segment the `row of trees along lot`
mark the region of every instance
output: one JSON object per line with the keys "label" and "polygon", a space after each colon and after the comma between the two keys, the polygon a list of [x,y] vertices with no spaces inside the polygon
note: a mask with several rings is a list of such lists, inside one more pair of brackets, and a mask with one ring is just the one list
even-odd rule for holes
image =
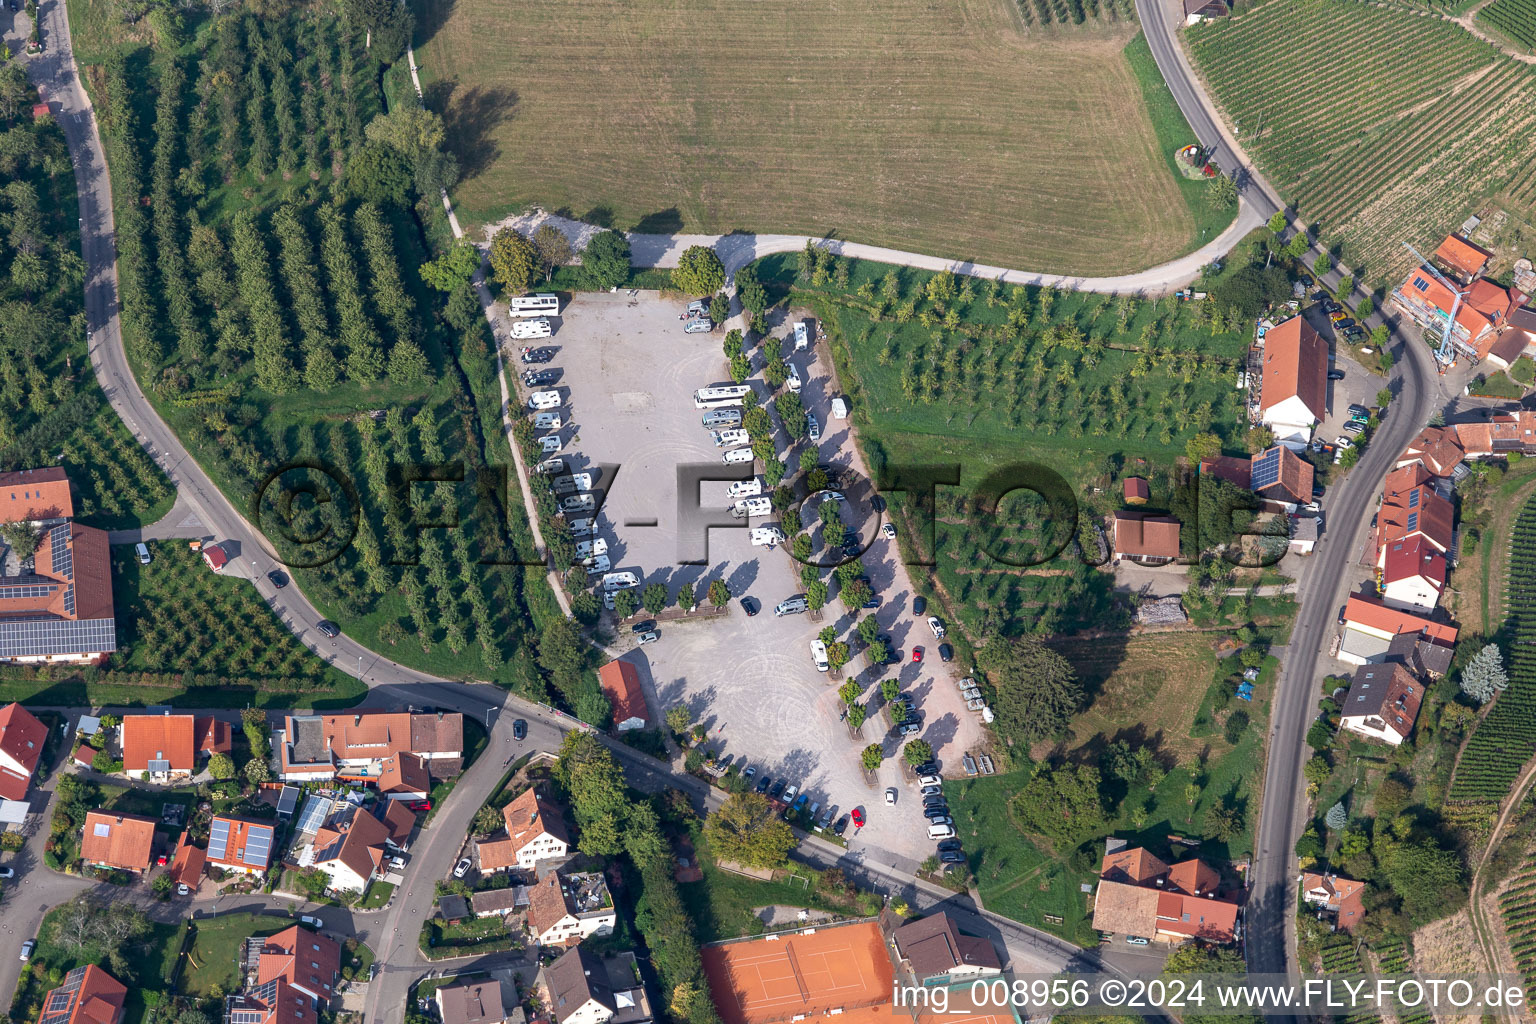
{"label": "row of trees along lot", "polygon": [[0,472],[64,463],[76,488],[76,517],[104,528],[127,527],[154,520],[168,509],[173,496],[167,480],[108,408],[90,370],[83,305],[84,263],[79,252],[79,224],[73,170],[62,133],[51,117],[29,118],[36,95],[28,85],[23,65],[0,59],[0,171],[6,182],[0,189]]}
{"label": "row of trees along lot", "polygon": [[[456,176],[438,118],[409,102],[382,113],[381,61],[398,57],[410,32],[396,6],[299,7],[260,16],[234,9],[183,29],[175,18],[155,17],[155,46],[120,46],[106,58],[99,105],[115,190],[124,335],[137,374],[157,408],[237,507],[250,508],[311,599],[359,640],[429,672],[496,680],[548,700],[529,641],[537,623],[559,613],[539,574],[512,563],[532,551],[526,524],[506,502],[506,479],[487,464],[509,462],[497,430],[497,387],[489,333],[466,279],[450,280],[447,298],[425,286],[418,270],[430,257],[422,223],[441,214],[436,191]],[[463,479],[416,483],[392,475],[392,467],[412,464],[462,466]],[[291,524],[281,495],[308,486],[328,500],[296,500]]]}

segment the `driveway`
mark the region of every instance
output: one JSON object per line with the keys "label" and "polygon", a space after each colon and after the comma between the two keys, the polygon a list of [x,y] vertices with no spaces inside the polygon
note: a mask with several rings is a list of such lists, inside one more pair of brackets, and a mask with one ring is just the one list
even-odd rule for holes
{"label": "driveway", "polygon": [[[681,584],[691,583],[701,601],[710,581],[725,579],[734,597],[727,616],[660,623],[661,640],[628,655],[642,669],[658,715],[673,704],[686,704],[710,732],[710,745],[758,767],[759,773],[785,779],[840,814],[862,805],[870,823],[852,843],[875,845],[903,859],[921,860],[932,853],[914,790],[904,790],[895,809],[884,807],[883,790],[902,781],[893,760],[901,750],[879,715],[871,715],[857,738],[847,735],[836,679],[815,669],[808,643],[827,624],[847,637],[855,619],[834,599],[816,622],[809,615],[774,616],[775,604],[802,591],[799,565],[782,544],[772,549],[750,544],[747,522],[728,515],[727,479],[748,479],[752,467],[726,467],[691,397],[697,388],[730,381],[721,347],[725,332],[685,335],[678,320],[684,304],[647,293],[577,295],[563,313],[554,340],[568,416],[563,454],[571,470],[591,473],[605,500],[597,526],[615,570],[634,571],[645,584],[663,582],[674,600]],[[937,660],[937,643],[927,627],[911,615],[912,586],[890,543],[882,538],[868,485],[858,481],[848,488],[843,518],[870,547],[862,558],[880,602],[875,618],[906,660],[898,666],[868,668],[857,655],[845,672],[875,693],[882,678],[898,678],[924,718],[923,732],[948,772],[958,771],[962,752],[982,741],[979,717],[965,710],[954,681],[961,674]],[[830,415],[831,394],[823,363],[804,351],[793,356],[804,383],[801,399],[825,427],[819,444],[822,463],[859,471],[850,428]],[[888,759],[875,788],[866,785],[858,757],[864,745],[881,742]],[[805,440],[791,450],[781,430],[778,439],[781,458],[795,465]],[[761,353],[754,349],[754,382],[763,395]],[[909,661],[914,644],[924,646],[928,655],[920,666]],[[761,613],[748,617],[739,603],[751,598]],[[688,472],[720,478],[696,484]],[[631,644],[627,631],[621,630],[617,643]]]}

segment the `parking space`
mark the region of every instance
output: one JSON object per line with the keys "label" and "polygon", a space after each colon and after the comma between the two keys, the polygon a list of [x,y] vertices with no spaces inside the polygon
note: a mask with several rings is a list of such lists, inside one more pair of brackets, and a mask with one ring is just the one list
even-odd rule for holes
{"label": "parking space", "polygon": [[1349,405],[1356,404],[1369,408],[1375,406],[1377,393],[1387,385],[1387,381],[1362,367],[1352,356],[1352,343],[1334,330],[1322,305],[1314,303],[1303,311],[1306,320],[1329,344],[1334,355],[1330,366],[1335,376],[1342,370],[1342,378],[1328,380],[1328,415],[1314,431],[1313,437],[1331,446],[1340,435],[1353,439],[1354,435],[1345,433],[1343,427],[1350,420]]}
{"label": "parking space", "polygon": [[[855,850],[867,839],[901,857],[919,860],[931,854],[916,789],[902,784],[896,762],[901,746],[876,713],[853,738],[841,720],[837,681],[814,668],[808,643],[828,624],[847,638],[855,619],[834,599],[817,622],[808,614],[774,616],[774,605],[801,592],[800,566],[783,546],[753,546],[747,521],[729,516],[726,480],[679,484],[679,466],[748,478],[755,467],[725,467],[692,397],[697,389],[729,381],[721,328],[710,334],[684,334],[679,318],[685,304],[645,294],[579,294],[562,313],[554,339],[559,389],[565,399],[562,455],[571,471],[591,473],[605,500],[595,528],[606,542],[613,571],[632,571],[646,584],[663,582],[674,599],[681,584],[692,583],[701,603],[711,580],[726,580],[734,597],[728,617],[662,622],[660,640],[628,655],[643,666],[658,711],[683,702],[709,730],[711,743],[775,778],[786,778],[822,805],[843,814],[862,806],[868,823],[861,836],[848,831]],[[962,752],[980,745],[981,724],[955,687],[959,666],[938,661],[938,642],[912,610],[912,588],[892,542],[884,539],[847,421],[832,418],[828,377],[813,351],[794,354],[806,407],[822,423],[821,461],[849,472],[843,518],[870,547],[861,555],[880,604],[873,614],[903,660],[899,665],[867,667],[857,655],[844,672],[876,694],[881,679],[897,678],[922,715],[922,731],[949,774],[959,773]],[[862,747],[880,741],[888,757],[876,787],[867,786],[858,760]],[[806,441],[791,449],[779,427],[779,455],[793,468]],[[754,383],[763,395],[761,352],[754,349]],[[884,789],[894,785],[901,790],[895,808],[884,805]],[[745,596],[761,611],[749,617],[739,603]],[[915,645],[926,648],[922,664],[910,660]]]}

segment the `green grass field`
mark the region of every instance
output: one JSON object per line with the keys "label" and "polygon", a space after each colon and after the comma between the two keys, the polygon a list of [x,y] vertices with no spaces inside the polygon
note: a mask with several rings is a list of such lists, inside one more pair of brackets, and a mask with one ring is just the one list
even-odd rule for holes
{"label": "green grass field", "polygon": [[235,913],[197,920],[194,938],[180,980],[180,992],[202,999],[208,998],[216,991],[227,994],[238,990],[237,958],[245,939],[252,936],[270,936],[294,924],[292,919],[271,915],[248,913]]}
{"label": "green grass field", "polygon": [[1450,21],[1372,4],[1316,0],[1288,0],[1253,6],[1234,18],[1216,20],[1189,30],[1188,43],[1196,65],[1241,141],[1271,182],[1364,283],[1393,283],[1414,260],[1401,244],[1406,241],[1427,252],[1490,197],[1503,191],[1518,208],[1536,203],[1536,177],[1528,173],[1536,148],[1527,118],[1536,101],[1536,68],[1511,59]]}
{"label": "green grass field", "polygon": [[[1186,252],[1201,232],[1168,165],[1166,147],[1192,141],[1186,126],[1169,133],[1167,91],[1144,97],[1144,81],[1122,52],[1135,29],[1128,23],[1047,32],[1027,27],[1014,0],[968,0],[942,7],[911,0],[829,6],[798,0],[773,7],[700,1],[654,8],[614,1],[542,3],[518,0],[417,0],[417,54],[429,106],[444,112],[466,178],[453,190],[461,217],[480,225],[536,204],[616,227],[665,232],[749,230],[830,236],[1038,271],[1108,274],[1140,269]],[[509,26],[516,26],[515,60],[508,57]]]}
{"label": "green grass field", "polygon": [[705,875],[702,881],[679,885],[679,892],[694,926],[694,934],[700,943],[763,933],[765,928],[753,909],[777,904],[821,910],[848,916],[869,916],[879,909],[867,895],[855,897],[855,905],[833,899],[818,891],[819,872],[792,861],[785,867],[785,876],[772,881],[764,881],[724,871],[717,867],[706,843],[701,842],[698,848],[700,867]]}
{"label": "green grass field", "polygon": [[[42,1008],[42,998],[49,989],[62,982],[63,975],[75,968],[90,963],[105,964],[103,953],[93,946],[70,950],[58,942],[58,908],[45,915],[37,933],[37,946],[27,967],[21,974],[11,1006],[11,1019],[18,1022],[36,1020]],[[137,976],[135,984],[129,985],[122,1024],[143,1024],[150,1004],[158,1004],[167,994],[166,978],[174,965],[182,936],[181,924],[151,924],[149,931],[140,943],[125,953],[133,958]]]}

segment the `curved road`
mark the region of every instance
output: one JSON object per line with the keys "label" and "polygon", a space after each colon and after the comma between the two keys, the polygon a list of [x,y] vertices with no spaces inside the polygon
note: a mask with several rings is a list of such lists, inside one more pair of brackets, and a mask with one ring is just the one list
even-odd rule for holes
{"label": "curved road", "polygon": [[[1429,420],[1432,412],[1452,399],[1441,384],[1437,367],[1427,347],[1399,328],[1397,321],[1375,313],[1366,323],[1385,324],[1395,332],[1394,402],[1358,464],[1334,489],[1327,512],[1330,528],[1306,563],[1298,581],[1298,593],[1304,597],[1284,655],[1270,720],[1267,767],[1245,920],[1247,967],[1256,973],[1285,973],[1297,970],[1293,954],[1296,887],[1292,849],[1305,825],[1307,810],[1301,767],[1308,756],[1303,737],[1314,717],[1320,657],[1331,639],[1337,609],[1344,603],[1351,561],[1357,561],[1381,482],[1407,444]],[[1174,18],[1179,5],[1163,0],[1137,0],[1137,11],[1155,59],[1174,98],[1202,144],[1210,148],[1217,164],[1238,181],[1243,194],[1265,218],[1286,208],[1225,127],[1177,40]],[[1322,278],[1336,288],[1340,272],[1334,269]]]}

